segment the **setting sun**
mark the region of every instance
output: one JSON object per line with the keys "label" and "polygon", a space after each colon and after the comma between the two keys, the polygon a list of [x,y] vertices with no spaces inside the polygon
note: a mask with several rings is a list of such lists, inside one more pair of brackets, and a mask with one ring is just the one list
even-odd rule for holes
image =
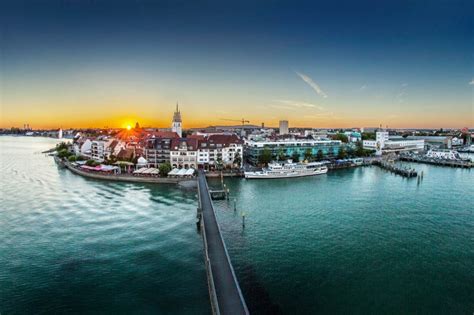
{"label": "setting sun", "polygon": [[128,124],[126,128],[128,129],[126,130],[131,130],[132,127],[129,125]]}

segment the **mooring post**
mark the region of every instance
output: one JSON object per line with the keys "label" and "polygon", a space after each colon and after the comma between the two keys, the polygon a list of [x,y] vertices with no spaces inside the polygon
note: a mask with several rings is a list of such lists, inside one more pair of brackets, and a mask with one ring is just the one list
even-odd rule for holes
{"label": "mooring post", "polygon": [[234,198],[234,213],[236,210],[236,198]]}
{"label": "mooring post", "polygon": [[242,215],[242,227],[245,228],[245,212],[243,212]]}

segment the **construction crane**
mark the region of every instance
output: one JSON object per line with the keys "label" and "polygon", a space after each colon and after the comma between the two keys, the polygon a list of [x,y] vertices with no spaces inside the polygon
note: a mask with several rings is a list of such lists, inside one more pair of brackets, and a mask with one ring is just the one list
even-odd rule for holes
{"label": "construction crane", "polygon": [[221,118],[221,120],[228,121],[241,122],[242,126],[241,131],[241,136],[244,136],[244,127],[245,123],[250,123],[250,121],[243,118],[241,120],[229,119],[225,119]]}

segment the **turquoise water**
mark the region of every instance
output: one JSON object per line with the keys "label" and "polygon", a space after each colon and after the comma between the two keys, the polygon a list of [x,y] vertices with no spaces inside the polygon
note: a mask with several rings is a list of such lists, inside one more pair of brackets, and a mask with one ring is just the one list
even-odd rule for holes
{"label": "turquoise water", "polygon": [[[425,176],[419,186],[416,179],[408,180],[374,167],[335,171],[322,176],[289,180],[251,181],[226,178],[233,198],[237,198],[237,212],[233,211],[233,202],[216,201],[216,211],[233,264],[251,313],[321,314],[414,313],[472,314],[474,310],[474,218],[473,207],[474,171],[414,164]],[[114,183],[85,179],[57,167],[51,158],[38,153],[53,146],[57,139],[0,137],[0,314],[68,313],[209,314],[210,308],[202,250],[202,240],[195,227],[197,196],[195,191],[180,189],[175,186]],[[241,210],[246,212],[246,228],[242,228]]]}
{"label": "turquoise water", "polygon": [[57,141],[52,139],[0,137],[1,200],[0,221],[0,314],[80,313],[111,313],[209,314],[210,310],[206,276],[203,260],[201,236],[196,232],[195,220],[197,201],[196,192],[179,189],[175,186],[111,183],[85,179],[57,167],[52,158],[39,153],[53,146]]}
{"label": "turquoise water", "polygon": [[[218,215],[224,237],[249,308],[260,313],[341,314],[387,314],[412,313],[472,314],[474,307],[474,172],[469,170],[445,168],[416,164],[415,168],[424,172],[424,180],[418,186],[416,179],[408,180],[375,167],[368,167],[336,171],[321,176],[286,180],[225,180],[237,202],[237,212],[233,211],[233,202],[218,201]],[[246,227],[242,228],[241,211],[246,213]]]}

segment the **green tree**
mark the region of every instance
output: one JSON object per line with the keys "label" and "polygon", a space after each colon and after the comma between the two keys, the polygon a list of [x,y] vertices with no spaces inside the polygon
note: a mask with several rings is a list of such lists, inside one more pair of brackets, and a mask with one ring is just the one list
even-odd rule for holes
{"label": "green tree", "polygon": [[215,165],[216,165],[217,170],[222,170],[223,168],[223,166],[222,153],[217,153],[216,161]]}
{"label": "green tree", "polygon": [[266,165],[271,162],[272,158],[272,154],[271,150],[267,147],[265,147],[260,153],[258,159],[258,160],[260,164],[264,164]]}
{"label": "green tree", "polygon": [[60,158],[67,158],[73,154],[69,152],[67,148],[66,149],[62,149],[58,151],[57,156]]}
{"label": "green tree", "polygon": [[324,157],[323,151],[320,149],[317,151],[316,159],[319,161],[321,161]]}
{"label": "green tree", "polygon": [[339,140],[343,142],[343,143],[347,143],[348,142],[348,138],[345,134],[341,133],[337,133],[333,138],[335,140]]}
{"label": "green tree", "polygon": [[309,148],[305,150],[304,155],[304,159],[308,161],[311,160],[312,156],[313,156],[312,153],[312,149]]}
{"label": "green tree", "polygon": [[292,156],[292,160],[295,162],[299,162],[300,157],[300,153],[296,150],[294,152],[293,150]]}
{"label": "green tree", "polygon": [[233,164],[238,166],[240,168],[242,161],[242,159],[239,152],[236,152],[234,156]]}
{"label": "green tree", "polygon": [[78,158],[74,155],[72,155],[68,157],[68,161],[71,162],[75,162],[77,159]]}
{"label": "green tree", "polygon": [[361,134],[362,140],[375,140],[376,138],[376,136],[374,132],[364,132]]}
{"label": "green tree", "polygon": [[345,148],[341,146],[338,151],[337,158],[340,159],[345,159],[347,155]]}
{"label": "green tree", "polygon": [[167,176],[169,172],[170,172],[172,168],[170,163],[169,162],[165,162],[165,163],[160,164],[159,169],[159,174],[162,176]]}
{"label": "green tree", "polygon": [[286,160],[286,155],[283,149],[281,148],[280,147],[278,154],[278,159],[279,161],[283,161]]}
{"label": "green tree", "polygon": [[365,155],[365,154],[362,141],[357,141],[356,146],[355,155],[359,157],[361,157]]}
{"label": "green tree", "polygon": [[63,142],[62,142],[56,145],[56,151],[68,150],[68,146],[67,143]]}
{"label": "green tree", "polygon": [[89,166],[97,166],[98,164],[95,160],[91,159],[90,159],[86,161],[86,165]]}

